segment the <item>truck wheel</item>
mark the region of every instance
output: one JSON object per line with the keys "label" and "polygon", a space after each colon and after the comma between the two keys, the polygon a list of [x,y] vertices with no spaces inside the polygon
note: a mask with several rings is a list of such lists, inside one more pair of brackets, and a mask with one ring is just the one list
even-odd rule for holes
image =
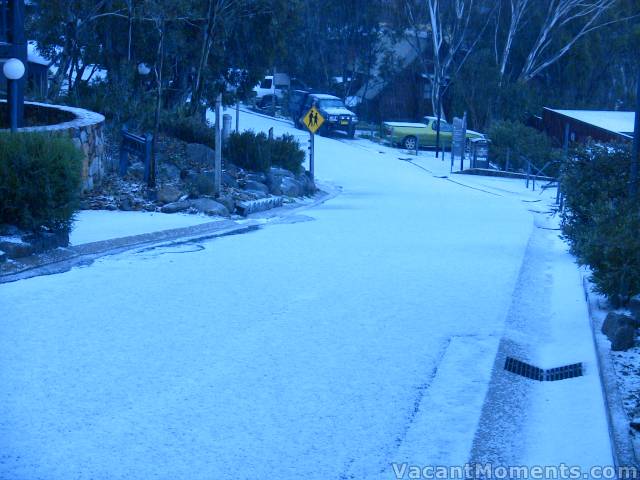
{"label": "truck wheel", "polygon": [[414,136],[408,136],[403,139],[403,140],[402,144],[405,149],[410,150],[415,150],[417,145],[417,138]]}

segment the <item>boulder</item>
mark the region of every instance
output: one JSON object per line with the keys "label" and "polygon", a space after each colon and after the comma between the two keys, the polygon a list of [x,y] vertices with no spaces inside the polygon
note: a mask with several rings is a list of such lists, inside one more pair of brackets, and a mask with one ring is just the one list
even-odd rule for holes
{"label": "boulder", "polygon": [[238,183],[235,177],[226,172],[222,172],[222,185],[229,187],[236,188],[238,188]]}
{"label": "boulder", "polygon": [[306,172],[305,172],[295,177],[301,185],[303,191],[303,195],[313,195],[316,191],[316,187],[314,182],[310,175]]}
{"label": "boulder", "polygon": [[191,189],[191,193],[194,194],[206,196],[207,195],[213,195],[215,192],[215,185],[214,180],[212,174],[203,173],[201,174],[196,174],[191,180],[192,187]]}
{"label": "boulder", "polygon": [[637,321],[640,321],[640,294],[637,294],[631,298],[628,307],[631,312],[631,313]]}
{"label": "boulder", "polygon": [[6,261],[8,258],[7,253],[1,250],[0,251],[0,264],[6,262]]}
{"label": "boulder", "polygon": [[190,201],[191,207],[207,215],[216,216],[223,216],[227,217],[230,215],[228,209],[222,204],[210,198],[200,198]]}
{"label": "boulder", "polygon": [[267,176],[265,173],[261,172],[253,172],[251,173],[247,173],[245,177],[247,181],[250,181],[262,183],[266,183],[267,181]]}
{"label": "boulder", "polygon": [[173,202],[165,205],[161,208],[161,212],[166,213],[175,213],[185,211],[190,208],[191,204],[189,200],[181,200],[179,201]]}
{"label": "boulder", "polygon": [[163,180],[178,180],[181,176],[181,169],[177,166],[171,163],[162,163],[159,169],[159,177]]}
{"label": "boulder", "polygon": [[601,329],[603,334],[610,338],[614,335],[617,330],[623,326],[630,326],[635,329],[639,327],[640,323],[630,316],[625,314],[614,312],[609,312],[604,321]]}
{"label": "boulder", "polygon": [[35,253],[36,249],[32,244],[23,241],[19,238],[13,237],[0,237],[0,250],[2,250],[8,258],[12,258],[13,259],[25,257]]}
{"label": "boulder", "polygon": [[235,210],[235,201],[232,195],[230,194],[225,194],[218,197],[217,201],[226,207],[229,213],[233,213]]}
{"label": "boulder", "polygon": [[287,177],[283,177],[281,181],[280,188],[282,194],[291,197],[297,197],[303,195],[303,189],[301,184],[294,178]]}
{"label": "boulder", "polygon": [[612,351],[617,351],[626,350],[632,347],[635,342],[636,329],[640,326],[639,322],[631,316],[615,312],[610,312],[603,323],[602,332],[608,337],[611,342],[611,347]]}
{"label": "boulder", "polygon": [[180,199],[182,195],[182,191],[176,187],[172,185],[163,185],[158,189],[157,194],[157,199],[159,203],[166,204],[174,202]]}
{"label": "boulder", "polygon": [[272,192],[273,193],[278,195],[282,193],[278,193],[282,179],[286,177],[293,178],[295,177],[293,173],[285,169],[277,167],[271,167],[269,171],[266,176],[266,183],[269,187]]}
{"label": "boulder", "polygon": [[611,341],[611,351],[624,351],[634,346],[635,340],[636,329],[629,325],[622,325],[617,329],[613,335],[609,337]]}
{"label": "boulder", "polygon": [[189,143],[191,144],[187,144],[186,150],[186,154],[189,161],[195,163],[202,165],[213,165],[215,158],[215,151],[206,145],[194,143]]}
{"label": "boulder", "polygon": [[131,197],[127,195],[122,195],[118,200],[117,205],[120,210],[125,211],[130,211],[134,210],[134,203],[132,198]]}
{"label": "boulder", "polygon": [[258,190],[245,190],[245,191],[250,199],[262,199],[268,197],[268,194]]}
{"label": "boulder", "polygon": [[235,178],[237,178],[239,174],[240,170],[236,165],[229,163],[225,163],[224,168],[224,172]]}
{"label": "boulder", "polygon": [[269,187],[266,185],[257,181],[249,180],[245,182],[244,190],[245,189],[246,190],[259,191],[265,193],[263,194],[268,194],[269,192]]}

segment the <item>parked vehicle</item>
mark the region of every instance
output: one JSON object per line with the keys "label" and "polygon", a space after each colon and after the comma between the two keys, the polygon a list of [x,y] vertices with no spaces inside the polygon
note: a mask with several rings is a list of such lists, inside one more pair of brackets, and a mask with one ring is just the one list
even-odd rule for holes
{"label": "parked vehicle", "polygon": [[265,77],[253,89],[256,94],[256,103],[260,108],[265,108],[272,104],[274,95],[275,97],[276,103],[280,104],[284,96],[284,93],[290,85],[289,75],[277,73],[274,80],[274,76],[270,75]]}
{"label": "parked vehicle", "polygon": [[300,90],[294,90],[290,92],[290,100],[289,107],[294,125],[301,129],[305,127],[300,120],[314,104],[324,118],[324,123],[320,129],[318,134],[326,135],[333,131],[344,131],[351,138],[355,137],[356,126],[358,119],[355,113],[348,109],[340,98],[332,95],[316,93]]}
{"label": "parked vehicle", "polygon": [[[397,145],[409,150],[414,150],[416,146],[423,147],[436,147],[437,125],[437,117],[425,116],[422,123],[392,122],[383,122],[383,137],[393,145]],[[440,121],[440,146],[444,149],[449,149],[452,143],[453,129],[452,125],[442,119]],[[484,134],[470,130],[466,130],[466,138],[469,140],[475,138],[484,138]]]}

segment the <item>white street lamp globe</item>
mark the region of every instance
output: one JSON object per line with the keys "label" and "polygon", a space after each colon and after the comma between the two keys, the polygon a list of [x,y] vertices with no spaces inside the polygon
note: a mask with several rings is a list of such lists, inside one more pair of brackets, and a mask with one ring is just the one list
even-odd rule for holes
{"label": "white street lamp globe", "polygon": [[11,58],[4,63],[3,68],[3,72],[5,77],[10,80],[18,80],[22,78],[25,72],[25,67],[24,63],[20,60],[16,58]]}
{"label": "white street lamp globe", "polygon": [[148,75],[151,71],[150,67],[148,66],[144,63],[139,63],[137,69],[138,69],[138,73],[142,76],[144,76]]}

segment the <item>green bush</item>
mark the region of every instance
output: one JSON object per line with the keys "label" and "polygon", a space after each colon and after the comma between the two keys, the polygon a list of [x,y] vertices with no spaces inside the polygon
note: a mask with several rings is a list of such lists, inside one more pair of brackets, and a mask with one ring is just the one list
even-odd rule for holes
{"label": "green bush", "polygon": [[173,113],[165,115],[161,121],[161,130],[165,133],[178,139],[188,143],[197,143],[206,145],[215,150],[215,129],[199,119],[192,116],[185,116]]}
{"label": "green bush", "polygon": [[305,158],[305,154],[298,142],[293,136],[287,135],[271,140],[262,132],[257,134],[252,131],[246,131],[239,134],[235,132],[231,134],[225,148],[225,159],[238,166],[251,171],[267,172],[272,165],[287,169],[295,173],[299,173]]}
{"label": "green bush", "polygon": [[301,149],[298,141],[291,135],[285,135],[270,142],[271,154],[271,164],[287,169],[297,174],[301,172],[300,171],[305,158],[305,152]]}
{"label": "green bush", "polygon": [[542,133],[517,121],[500,121],[494,123],[489,130],[488,135],[491,141],[490,148],[490,154],[493,161],[499,164],[502,169],[506,169],[508,157],[510,169],[526,171],[527,167],[525,158],[532,162],[539,170],[551,161],[551,165],[547,166],[543,173],[554,177],[558,172],[557,166],[561,156],[560,152],[552,147],[548,137]]}
{"label": "green bush", "polygon": [[565,208],[562,215],[562,231],[579,263],[590,267],[594,284],[597,290],[608,297],[615,307],[625,304],[633,294],[640,293],[640,205],[637,198],[629,198],[628,185],[631,155],[627,146],[619,145],[590,145],[579,150],[564,165],[562,171],[562,188],[565,195]]}
{"label": "green bush", "polygon": [[74,213],[78,205],[81,183],[82,154],[68,138],[42,133],[22,133],[16,134],[0,133],[0,223],[12,224],[27,230],[38,231],[44,228],[53,231],[68,230]]}

